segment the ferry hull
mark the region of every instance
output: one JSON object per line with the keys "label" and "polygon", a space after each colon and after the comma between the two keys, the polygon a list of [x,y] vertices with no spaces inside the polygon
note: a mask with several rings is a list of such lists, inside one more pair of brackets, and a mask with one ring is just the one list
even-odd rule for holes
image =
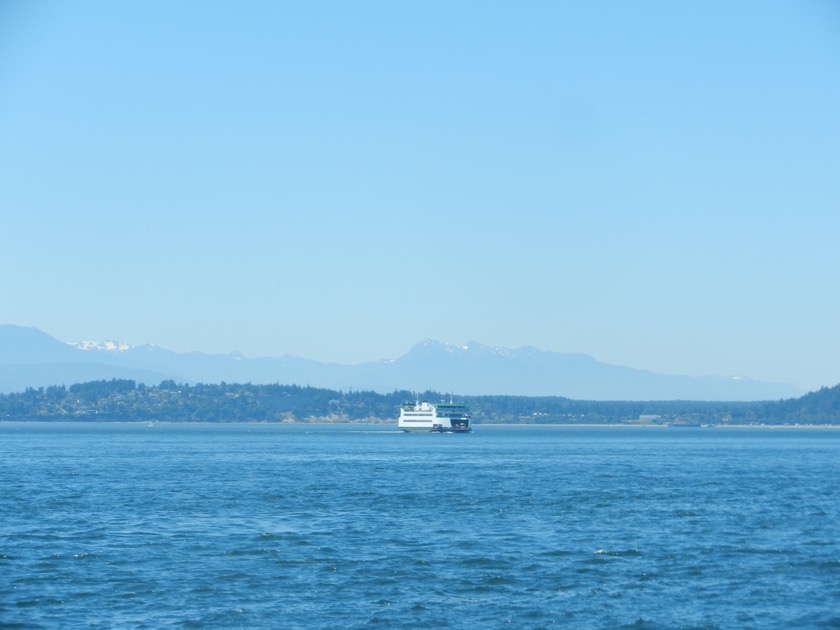
{"label": "ferry hull", "polygon": [[401,425],[397,427],[402,431],[412,433],[467,433],[471,432],[471,428],[469,426],[465,427],[459,426],[453,427],[433,426],[407,426]]}

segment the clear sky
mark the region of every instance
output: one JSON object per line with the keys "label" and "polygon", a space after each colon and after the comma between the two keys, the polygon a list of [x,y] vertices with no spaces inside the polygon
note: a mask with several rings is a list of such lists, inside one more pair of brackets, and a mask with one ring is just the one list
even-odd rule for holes
{"label": "clear sky", "polygon": [[347,364],[399,356],[422,339],[586,353],[607,362],[668,373],[746,376],[812,388],[840,383],[840,6],[831,0],[579,1],[171,1],[116,2],[4,0],[0,13],[0,323],[35,326],[63,340],[112,340],[156,344],[176,351],[241,352],[248,356],[295,355]]}

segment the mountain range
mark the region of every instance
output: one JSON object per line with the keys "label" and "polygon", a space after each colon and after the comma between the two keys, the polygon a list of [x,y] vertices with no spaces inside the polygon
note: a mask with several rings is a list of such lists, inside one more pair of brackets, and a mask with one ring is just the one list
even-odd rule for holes
{"label": "mountain range", "polygon": [[36,328],[0,324],[0,394],[21,391],[29,387],[70,384],[106,379],[131,379],[150,386],[171,379],[181,383],[215,383],[222,382],[299,384],[341,390],[369,390],[386,393],[396,390],[449,392],[462,395],[485,395],[560,396],[581,400],[724,400],[731,401],[772,400],[798,396],[805,392],[789,385],[738,378],[670,375],[603,363],[585,354],[548,352],[531,347],[512,349],[489,347],[473,341],[458,347],[431,340],[420,342],[399,358],[349,365],[321,362],[290,356],[271,358],[247,358],[240,354],[177,353],[152,345],[131,346],[112,342],[65,343]]}

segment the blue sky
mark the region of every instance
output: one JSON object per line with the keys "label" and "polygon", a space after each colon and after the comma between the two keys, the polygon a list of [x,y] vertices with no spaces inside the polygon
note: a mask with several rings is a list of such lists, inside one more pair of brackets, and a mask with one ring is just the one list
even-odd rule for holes
{"label": "blue sky", "polygon": [[422,339],[587,353],[603,361],[668,373],[740,375],[814,388],[840,383],[840,5],[827,0],[715,2],[279,2],[11,2],[0,4],[0,208],[2,215],[0,322],[36,326],[63,340],[107,339],[160,345],[177,351],[242,352],[249,356],[299,355],[325,361],[352,363],[398,356]]}

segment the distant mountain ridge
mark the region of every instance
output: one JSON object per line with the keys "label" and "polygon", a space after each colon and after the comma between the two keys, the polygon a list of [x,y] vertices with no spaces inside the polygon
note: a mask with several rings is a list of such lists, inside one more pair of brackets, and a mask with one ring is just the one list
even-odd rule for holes
{"label": "distant mountain ridge", "polygon": [[725,400],[729,401],[774,400],[799,396],[804,392],[792,386],[746,379],[668,375],[603,363],[585,354],[547,352],[529,346],[515,349],[489,347],[477,342],[456,346],[430,340],[421,342],[396,359],[346,365],[319,362],[297,357],[247,358],[238,353],[214,355],[195,352],[177,353],[152,345],[131,346],[117,342],[63,342],[38,329],[5,324],[0,326],[0,393],[22,391],[28,387],[71,384],[111,378],[132,379],[152,386],[168,379],[186,383],[250,382],[256,384],[297,384],[341,390],[370,390],[385,393],[397,390],[453,392],[462,395],[562,396],[582,400]]}

